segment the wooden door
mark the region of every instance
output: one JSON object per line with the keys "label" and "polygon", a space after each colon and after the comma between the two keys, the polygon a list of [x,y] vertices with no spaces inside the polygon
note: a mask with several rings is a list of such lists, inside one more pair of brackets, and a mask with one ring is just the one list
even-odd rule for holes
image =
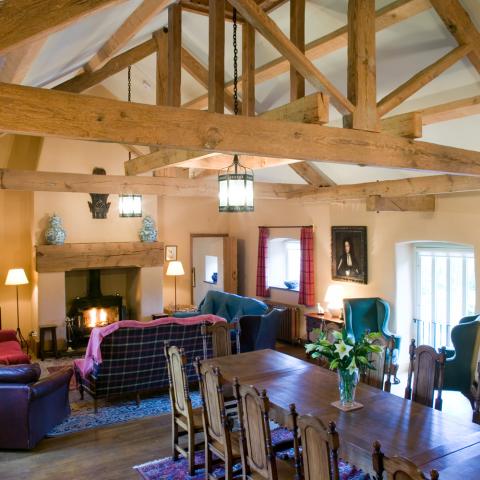
{"label": "wooden door", "polygon": [[223,242],[223,256],[224,260],[223,264],[224,291],[231,293],[238,293],[238,282],[237,259],[237,239],[233,237],[224,237]]}

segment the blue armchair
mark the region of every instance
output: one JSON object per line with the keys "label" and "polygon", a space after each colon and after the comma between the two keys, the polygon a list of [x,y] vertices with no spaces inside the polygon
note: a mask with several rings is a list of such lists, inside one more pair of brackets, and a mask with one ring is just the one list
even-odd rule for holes
{"label": "blue armchair", "polygon": [[472,387],[475,383],[475,376],[480,345],[480,316],[476,315],[464,317],[460,320],[459,324],[452,329],[451,334],[451,339],[454,346],[454,350],[449,349],[446,351],[447,357],[444,375],[444,390],[459,391],[469,399],[473,406],[475,396]]}
{"label": "blue armchair", "polygon": [[398,360],[401,338],[389,331],[388,326],[390,315],[390,305],[384,300],[376,297],[374,298],[360,298],[344,299],[345,324],[346,332],[356,340],[367,330],[371,332],[381,332],[386,339],[394,338],[394,348],[391,362],[394,367],[395,382],[398,383],[396,376],[398,368]]}
{"label": "blue armchair", "polygon": [[229,323],[238,320],[245,315],[262,315],[267,312],[268,306],[263,302],[251,297],[244,297],[234,294],[213,290],[209,290],[205,297],[200,303],[198,311],[194,312],[177,312],[172,316],[183,318],[205,314],[213,314],[225,318]]}

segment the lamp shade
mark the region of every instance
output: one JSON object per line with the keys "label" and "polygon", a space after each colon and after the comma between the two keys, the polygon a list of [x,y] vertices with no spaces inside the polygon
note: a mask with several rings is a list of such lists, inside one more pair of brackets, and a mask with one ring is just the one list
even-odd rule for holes
{"label": "lamp shade", "polygon": [[167,270],[166,275],[171,276],[180,276],[185,274],[183,266],[181,262],[182,261],[171,261],[168,266]]}
{"label": "lamp shade", "polygon": [[324,299],[327,304],[329,309],[343,309],[343,299],[344,295],[343,288],[339,285],[330,285],[327,289],[327,291]]}
{"label": "lamp shade", "polygon": [[9,270],[5,281],[5,285],[21,285],[28,284],[29,282],[27,278],[26,274],[23,268],[15,268]]}

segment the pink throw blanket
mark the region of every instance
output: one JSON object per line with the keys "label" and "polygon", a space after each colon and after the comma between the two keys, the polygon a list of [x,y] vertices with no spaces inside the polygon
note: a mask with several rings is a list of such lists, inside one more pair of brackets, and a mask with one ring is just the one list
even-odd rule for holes
{"label": "pink throw blanket", "polygon": [[147,322],[141,322],[133,320],[125,320],[116,322],[104,327],[97,327],[92,330],[87,347],[85,358],[75,360],[74,364],[84,378],[92,371],[95,363],[102,364],[101,345],[103,338],[121,328],[143,328],[168,324],[189,325],[199,324],[205,322],[214,323],[227,321],[223,318],[215,315],[207,314],[184,318],[167,317]]}

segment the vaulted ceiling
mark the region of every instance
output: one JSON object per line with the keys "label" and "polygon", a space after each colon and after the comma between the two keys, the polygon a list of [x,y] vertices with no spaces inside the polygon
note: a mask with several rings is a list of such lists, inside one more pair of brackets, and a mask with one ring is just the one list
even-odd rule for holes
{"label": "vaulted ceiling", "polygon": [[[78,74],[80,68],[92,58],[125,20],[141,4],[143,0],[128,0],[89,16],[49,36],[47,40],[39,44],[36,58],[22,82],[24,85],[52,87]],[[377,33],[376,39],[377,59],[377,95],[378,101],[423,68],[429,65],[456,47],[458,43],[432,8],[426,8],[422,12]],[[458,62],[390,113],[401,113],[480,94],[480,74],[466,58]],[[480,115],[425,126],[422,139],[426,141],[480,151]],[[307,44],[347,24],[347,0],[307,0],[305,34]],[[315,165],[336,183],[340,184],[402,178],[428,174],[403,170],[324,163]],[[208,66],[208,17],[184,10],[182,14],[182,45],[204,65]],[[133,86],[132,101],[155,104],[156,55],[150,55],[132,66]],[[257,114],[289,102],[289,74],[285,73],[257,85],[255,94]],[[343,47],[313,62],[345,96],[346,94],[347,48]],[[256,171],[256,178],[269,182],[305,183],[289,166],[277,166]],[[148,22],[120,51],[125,51],[149,39],[153,32],[167,25],[167,13],[164,11],[153,16]],[[257,32],[255,39],[256,66],[259,67],[279,57],[277,50]],[[182,74],[182,105],[206,93],[206,89],[183,69]],[[101,82],[116,97],[126,100],[127,90],[126,70]],[[231,23],[227,21],[226,30],[225,81],[231,80],[233,75],[232,47],[231,42],[232,32]],[[288,2],[270,12],[271,17],[285,33],[289,34],[289,7]],[[461,0],[462,5],[480,30],[480,0]],[[331,125],[341,125],[341,120],[337,110],[330,108]],[[376,10],[394,2],[387,0],[376,0]],[[314,92],[314,88],[307,83],[306,94]]]}

